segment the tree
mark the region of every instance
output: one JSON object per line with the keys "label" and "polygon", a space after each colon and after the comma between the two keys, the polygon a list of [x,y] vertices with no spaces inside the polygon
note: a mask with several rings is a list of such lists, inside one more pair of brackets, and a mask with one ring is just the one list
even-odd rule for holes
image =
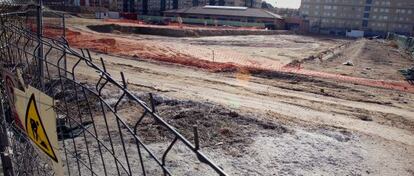
{"label": "tree", "polygon": [[271,9],[274,8],[271,4],[266,2],[267,1],[263,1],[261,5],[261,8],[267,9]]}
{"label": "tree", "polygon": [[266,9],[268,8],[267,4],[264,0],[261,5],[261,8]]}

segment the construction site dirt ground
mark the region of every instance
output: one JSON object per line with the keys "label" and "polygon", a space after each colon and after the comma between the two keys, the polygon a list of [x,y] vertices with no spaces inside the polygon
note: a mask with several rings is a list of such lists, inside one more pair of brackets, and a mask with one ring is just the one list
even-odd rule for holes
{"label": "construction site dirt ground", "polygon": [[[137,92],[151,92],[164,99],[159,104],[159,112],[164,117],[173,117],[166,120],[184,134],[187,138],[192,139],[191,126],[195,124],[200,128],[202,150],[230,175],[414,175],[414,96],[411,85],[404,83],[403,77],[398,74],[398,70],[412,66],[413,60],[385,40],[354,40],[294,35],[245,36],[185,38],[177,38],[132,34],[126,35],[121,33],[105,34],[89,30],[86,25],[104,23],[97,20],[89,20],[74,18],[68,20],[68,29],[74,33],[67,39],[73,47],[90,48],[95,58],[102,57],[106,63],[106,69],[119,79],[119,72],[124,72],[131,89]],[[173,170],[177,175],[215,175],[206,171],[202,164],[192,164],[178,158],[184,153],[179,149],[173,149],[175,155],[168,159],[175,164]],[[396,81],[406,86],[405,89],[399,90],[347,81],[334,77],[314,76],[312,71],[336,75],[344,75],[357,79],[362,78],[371,80]],[[133,122],[136,118],[136,111],[125,105],[121,112],[125,120]],[[148,134],[146,141],[155,148],[166,144],[154,134]],[[77,71],[86,80],[97,79],[89,68],[80,66]],[[222,63],[231,64],[235,69],[216,69],[223,67]],[[282,70],[286,68],[307,71],[298,73]],[[243,66],[253,66],[261,71],[245,70]],[[117,96],[117,92],[108,92],[108,98]],[[344,65],[343,62],[351,62],[353,66]]]}

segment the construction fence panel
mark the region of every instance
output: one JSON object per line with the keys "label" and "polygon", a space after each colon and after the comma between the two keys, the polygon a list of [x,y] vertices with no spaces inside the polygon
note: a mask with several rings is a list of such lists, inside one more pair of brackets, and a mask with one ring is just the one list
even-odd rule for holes
{"label": "construction fence panel", "polygon": [[[45,13],[43,18],[51,18],[53,22],[41,24],[53,29],[63,36],[56,38],[42,37],[36,22],[37,19],[35,11],[26,10],[21,12],[11,13],[2,13],[0,28],[0,62],[3,69],[22,79],[23,85],[16,86],[21,89],[30,86],[53,98],[54,104],[49,107],[56,112],[56,131],[59,148],[57,157],[62,161],[65,175],[174,175],[178,173],[188,173],[192,175],[226,175],[222,168],[209,159],[200,149],[197,126],[192,129],[194,135],[184,136],[172,126],[165,121],[157,112],[158,96],[132,91],[128,87],[127,79],[122,72],[118,73],[107,69],[103,58],[94,58],[88,50],[71,48],[65,39],[64,16],[56,13]],[[1,103],[0,132],[5,140],[0,141],[2,152],[2,159],[9,160],[11,164],[7,165],[6,175],[59,175],[53,168],[49,158],[45,157],[29,139],[25,130],[20,127],[13,114],[14,103],[7,97],[5,80],[1,79]],[[155,135],[162,140],[156,143],[151,143],[148,134]]]}
{"label": "construction fence panel", "polygon": [[[398,48],[403,50],[407,51],[407,53],[411,55],[414,61],[414,58],[414,37],[411,37],[397,34],[393,33],[389,33],[387,39],[395,42],[398,46]],[[414,66],[410,68],[404,69],[403,70],[399,70],[402,75],[406,78],[406,80],[413,84],[414,84]],[[413,63],[413,64],[414,65],[414,62]]]}

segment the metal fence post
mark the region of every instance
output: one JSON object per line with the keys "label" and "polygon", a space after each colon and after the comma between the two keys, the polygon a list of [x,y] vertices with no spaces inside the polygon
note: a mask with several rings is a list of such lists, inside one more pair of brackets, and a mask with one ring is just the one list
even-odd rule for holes
{"label": "metal fence post", "polygon": [[[39,47],[37,59],[38,63],[38,76],[41,90],[45,90],[44,77],[43,53],[43,43],[41,42],[39,42]],[[40,0],[38,1],[37,14],[37,35],[39,39],[42,37],[43,33],[43,15],[42,8],[43,4],[42,0]]]}
{"label": "metal fence post", "polygon": [[[63,52],[64,58],[63,63],[64,71],[64,75],[67,76],[67,60],[66,51],[66,47]],[[63,29],[63,38],[66,39],[66,26],[65,13],[63,13],[62,16],[62,21],[63,25],[62,23]],[[65,39],[64,41],[66,41]]]}
{"label": "metal fence post", "polygon": [[6,117],[5,118],[5,113],[2,99],[0,99],[0,112],[2,123],[0,127],[0,154],[3,172],[4,176],[11,176],[15,175],[13,173],[12,160],[10,156],[9,149],[9,143],[7,131],[6,124],[3,123]]}

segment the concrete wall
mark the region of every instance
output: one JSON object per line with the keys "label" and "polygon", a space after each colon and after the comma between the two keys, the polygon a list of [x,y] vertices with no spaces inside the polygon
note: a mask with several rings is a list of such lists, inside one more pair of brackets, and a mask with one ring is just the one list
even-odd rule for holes
{"label": "concrete wall", "polygon": [[169,13],[165,13],[165,16],[170,17],[180,17],[184,18],[203,19],[211,19],[225,21],[234,21],[238,22],[255,23],[259,23],[264,24],[269,26],[272,25],[276,28],[273,29],[280,30],[285,29],[285,25],[284,20],[280,19],[266,18],[253,18],[234,16],[228,16],[212,15],[192,14],[183,14]]}
{"label": "concrete wall", "polygon": [[269,35],[284,34],[288,34],[288,31],[284,31],[278,30],[279,31],[269,30],[233,30],[231,29],[227,30],[205,29],[182,29],[160,28],[153,27],[135,26],[124,26],[112,24],[107,25],[92,25],[87,27],[95,31],[105,33],[111,33],[115,30],[125,33],[134,34],[142,34],[155,35],[175,37],[188,37],[211,36],[219,36],[242,35]]}

